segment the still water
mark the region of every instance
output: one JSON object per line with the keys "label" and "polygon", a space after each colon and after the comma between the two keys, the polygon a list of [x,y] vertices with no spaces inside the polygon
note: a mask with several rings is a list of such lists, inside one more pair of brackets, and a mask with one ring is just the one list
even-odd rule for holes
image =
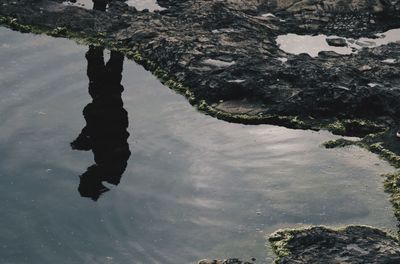
{"label": "still water", "polygon": [[[136,9],[140,11],[146,9],[150,11],[160,10],[164,10],[164,8],[160,7],[157,2],[156,0],[126,0],[125,2],[130,6],[132,6],[136,8]],[[68,0],[67,0],[63,3],[66,5],[71,5],[81,7],[87,9],[92,9],[93,7],[93,1],[91,0],[77,0],[73,2]]]}
{"label": "still water", "polygon": [[[72,41],[28,34],[22,34],[1,28],[0,33],[0,230],[0,263],[28,264],[135,263],[187,264],[205,258],[239,257],[244,259],[257,258],[257,263],[270,263],[273,254],[265,245],[265,236],[279,228],[311,224],[318,225],[368,224],[396,232],[396,222],[387,196],[383,191],[380,173],[393,171],[389,165],[366,151],[356,148],[325,150],[320,144],[335,137],[328,133],[294,130],[269,125],[249,126],[224,122],[197,112],[184,98],[165,87],[152,75],[133,62],[125,60],[121,83],[124,88],[121,96],[118,68],[123,59],[114,54],[108,66],[117,71],[111,82],[113,103],[93,90],[100,82],[94,79],[114,71],[106,71],[98,50],[85,58],[88,47],[78,45]],[[80,133],[101,139],[109,143],[88,147],[84,140],[74,148],[88,149],[84,151],[72,149],[70,144]],[[99,167],[111,175],[91,174],[92,178],[84,176]],[[88,91],[87,61],[90,65],[91,86]],[[113,184],[101,182],[94,176],[99,175]],[[91,116],[91,109],[106,104]],[[104,135],[112,135],[118,139],[104,139]],[[106,62],[110,56],[110,52],[105,51]],[[91,73],[98,71],[94,78]]]}
{"label": "still water", "polygon": [[285,51],[285,52],[298,55],[304,53],[308,54],[312,57],[317,57],[320,51],[332,51],[339,54],[346,55],[355,53],[364,48],[372,48],[393,43],[400,42],[400,28],[389,30],[383,33],[376,34],[376,38],[363,38],[355,39],[338,37],[345,41],[346,45],[342,47],[336,47],[328,44],[327,39],[334,38],[339,38],[336,36],[328,36],[321,34],[312,36],[310,35],[300,35],[291,33],[284,35],[277,36],[276,42],[281,50]]}

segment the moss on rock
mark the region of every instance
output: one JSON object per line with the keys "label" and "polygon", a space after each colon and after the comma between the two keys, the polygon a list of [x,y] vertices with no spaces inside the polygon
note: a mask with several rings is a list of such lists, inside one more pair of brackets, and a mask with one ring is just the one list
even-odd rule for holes
{"label": "moss on rock", "polygon": [[385,191],[389,193],[390,195],[390,200],[392,204],[396,218],[400,220],[400,172],[398,171],[394,173],[386,174],[382,175],[384,178],[384,185]]}
{"label": "moss on rock", "polygon": [[299,263],[399,263],[395,261],[400,261],[400,247],[397,239],[382,230],[366,226],[349,226],[342,228],[331,228],[320,226],[303,228],[279,230],[269,236],[269,240],[274,250],[278,257],[275,262],[280,264]]}
{"label": "moss on rock", "polygon": [[385,127],[374,122],[369,120],[363,119],[346,119],[342,120],[337,120],[327,125],[326,129],[334,134],[348,136],[365,137],[366,135],[371,134],[377,133],[385,131]]}

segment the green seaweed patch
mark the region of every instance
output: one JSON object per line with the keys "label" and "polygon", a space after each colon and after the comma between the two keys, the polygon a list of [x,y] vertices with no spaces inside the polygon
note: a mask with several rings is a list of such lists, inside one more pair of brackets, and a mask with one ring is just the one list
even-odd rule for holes
{"label": "green seaweed patch", "polygon": [[10,17],[0,16],[0,25],[2,25],[16,31],[18,31],[22,33],[29,33],[40,34],[44,31],[39,27],[30,25],[26,25],[20,24],[16,18]]}
{"label": "green seaweed patch", "polygon": [[378,154],[380,157],[387,161],[393,166],[396,168],[400,168],[400,156],[391,151],[384,147],[383,142],[378,142],[370,145],[366,145],[365,143],[367,149],[374,153]]}
{"label": "green seaweed patch", "polygon": [[372,121],[363,119],[346,119],[342,120],[337,120],[327,125],[326,129],[334,134],[345,136],[349,136],[364,137],[369,134],[373,134],[385,131],[386,128]]}
{"label": "green seaweed patch", "polygon": [[333,134],[344,135],[346,131],[346,129],[343,123],[339,121],[336,121],[332,123],[327,125],[326,127],[328,131],[332,132]]}
{"label": "green seaweed patch", "polygon": [[193,92],[190,91],[188,87],[185,86],[181,83],[175,80],[175,79],[169,72],[158,66],[155,62],[145,58],[139,51],[135,51],[122,48],[123,49],[117,49],[118,51],[123,52],[128,59],[133,59],[137,63],[141,65],[159,79],[160,82],[176,92],[186,97],[191,104],[194,105],[196,104],[196,99]]}
{"label": "green seaweed patch", "polygon": [[400,156],[395,153],[384,147],[384,142],[369,142],[373,140],[372,139],[376,138],[378,134],[373,135],[369,135],[363,139],[359,141],[354,141],[342,138],[337,139],[328,141],[322,144],[324,147],[329,149],[343,147],[353,145],[361,147],[368,150],[373,153],[379,155],[379,157],[388,162],[395,168],[400,168]]}
{"label": "green seaweed patch", "polygon": [[275,232],[268,237],[268,240],[274,253],[278,258],[278,260],[283,257],[291,256],[291,252],[288,248],[288,244],[290,240],[294,237],[290,231],[292,231],[295,229],[286,229],[284,230],[279,230]]}
{"label": "green seaweed patch", "polygon": [[392,204],[394,211],[394,213],[397,219],[400,220],[400,172],[398,171],[394,173],[385,174],[381,175],[385,178],[384,181],[384,187],[386,192],[390,194],[390,200]]}
{"label": "green seaweed patch", "polygon": [[137,63],[141,63],[143,61],[143,57],[142,56],[138,51],[134,51],[127,49],[120,49],[121,53],[122,51],[128,59],[131,59],[137,62]]}
{"label": "green seaweed patch", "polygon": [[68,35],[68,31],[66,27],[56,27],[56,28],[49,32],[48,35],[55,37],[66,37]]}
{"label": "green seaweed patch", "polygon": [[54,37],[61,37],[71,39],[75,41],[79,44],[89,45],[104,46],[110,49],[116,49],[117,43],[110,40],[106,40],[104,32],[97,32],[96,34],[80,33],[74,32],[65,27],[61,27],[51,28],[43,26],[30,25],[26,25],[19,22],[17,18],[10,17],[0,16],[0,25],[22,33],[43,34],[48,35]]}
{"label": "green seaweed patch", "polygon": [[226,112],[213,107],[203,100],[201,100],[197,106],[198,110],[199,110],[219,119],[230,122],[246,124],[267,124],[278,125],[290,128],[299,129],[313,129],[312,125],[308,122],[304,120],[297,116],[270,115],[266,115],[262,113],[255,115],[239,114]]}
{"label": "green seaweed patch", "polygon": [[[294,254],[293,249],[296,249],[296,243],[293,244],[293,239],[301,239],[303,233],[312,233],[316,229],[320,232],[344,234],[353,229],[363,228],[367,228],[380,233],[389,238],[394,240],[397,244],[399,242],[398,238],[378,228],[373,227],[364,225],[346,225],[348,226],[338,227],[314,226],[309,226],[296,228],[292,228],[280,229],[276,231],[267,237],[273,251],[277,257],[274,262],[279,263],[282,258],[289,257]],[[397,188],[397,200],[400,201],[400,192]],[[400,202],[397,207],[400,209]],[[399,174],[396,176],[398,181]]]}
{"label": "green seaweed patch", "polygon": [[277,257],[275,260],[275,263],[278,263],[280,259],[292,255],[291,248],[289,244],[292,239],[294,239],[297,234],[305,232],[311,230],[316,227],[320,229],[328,232],[332,231],[339,232],[345,232],[346,228],[349,227],[330,228],[323,226],[305,226],[307,227],[292,228],[280,229],[276,231],[267,237],[268,241],[269,241],[273,251]]}
{"label": "green seaweed patch", "polygon": [[336,148],[344,147],[354,145],[359,145],[362,143],[359,141],[355,141],[342,138],[340,138],[338,139],[330,140],[322,144],[325,148],[329,149]]}

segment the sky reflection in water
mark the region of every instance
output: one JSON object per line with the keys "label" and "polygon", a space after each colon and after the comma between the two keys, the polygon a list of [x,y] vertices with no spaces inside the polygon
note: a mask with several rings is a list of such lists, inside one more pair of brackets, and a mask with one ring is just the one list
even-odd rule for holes
{"label": "sky reflection in water", "polygon": [[[357,148],[337,150],[325,150],[319,144],[335,137],[328,133],[294,130],[265,125],[253,126],[226,123],[197,112],[185,99],[160,84],[156,78],[135,63],[126,60],[121,83],[125,89],[122,94],[123,108],[128,112],[130,137],[126,140],[132,152],[119,186],[103,183],[110,191],[104,194],[95,203],[90,199],[81,197],[78,191],[79,177],[95,162],[92,152],[71,150],[70,144],[87,124],[81,111],[94,100],[88,93],[87,63],[85,55],[89,48],[77,45],[71,41],[17,33],[0,28],[0,83],[2,88],[0,92],[0,155],[0,213],[0,263],[7,263],[172,263],[192,263],[204,257],[232,257],[270,259],[272,255],[265,252],[263,236],[279,228],[307,224],[367,224],[395,230],[396,222],[378,174],[393,170],[373,155]],[[107,51],[105,61],[111,56]]]}
{"label": "sky reflection in water", "polygon": [[[129,6],[133,6],[134,7],[138,10],[142,10],[147,9],[150,11],[161,10],[165,9],[163,8],[157,4],[156,0],[127,0],[126,2]],[[93,5],[93,4],[92,0],[76,0],[75,2],[69,1],[67,1],[63,2],[68,5],[72,5],[85,8],[88,9],[92,9]]]}

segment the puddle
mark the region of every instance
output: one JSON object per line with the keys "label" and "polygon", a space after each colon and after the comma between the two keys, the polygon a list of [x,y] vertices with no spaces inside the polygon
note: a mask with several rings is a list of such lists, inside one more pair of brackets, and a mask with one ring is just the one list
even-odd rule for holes
{"label": "puddle", "polygon": [[[87,123],[82,111],[93,102],[93,82],[89,82],[87,74],[89,47],[77,45],[72,41],[44,36],[18,33],[0,28],[0,113],[0,201],[0,263],[55,263],[60,264],[83,263],[87,264],[110,263],[166,264],[195,263],[202,258],[222,258],[234,256],[245,259],[256,258],[258,263],[270,263],[273,256],[265,250],[265,236],[278,228],[305,225],[331,225],[364,224],[395,231],[397,223],[388,196],[383,190],[381,173],[393,172],[393,168],[367,151],[354,147],[330,150],[321,147],[321,143],[336,137],[326,132],[295,130],[266,125],[253,126],[228,123],[200,113],[182,97],[161,84],[154,76],[132,61],[123,61],[122,81],[123,91],[116,84],[118,103],[112,112],[106,103],[104,114],[108,125],[118,127],[117,119],[125,124],[120,134],[127,130],[130,135],[122,144],[128,143],[131,154],[127,161],[127,155],[119,156],[121,180],[118,185],[105,184],[110,190],[102,194],[96,202],[81,196],[80,176],[89,171],[98,156],[96,150],[81,151],[71,149],[70,143],[77,138]],[[105,51],[105,62],[113,57],[117,63],[117,57]],[[128,112],[128,123],[119,113]],[[102,62],[100,57],[90,63]],[[100,131],[109,127],[96,126]],[[110,116],[119,117],[111,121]]]}
{"label": "puddle", "polygon": [[327,39],[336,38],[341,38],[337,36],[327,36],[322,34],[314,36],[306,35],[299,35],[290,33],[285,35],[278,36],[276,41],[280,49],[288,53],[295,54],[307,53],[312,57],[317,57],[319,52],[324,51],[333,51],[339,54],[347,55],[353,53],[354,53],[363,48],[372,48],[391,43],[400,41],[400,29],[393,29],[383,33],[377,34],[377,39],[367,38],[354,39],[348,38],[342,38],[346,41],[347,45],[346,47],[337,47],[328,45]]}
{"label": "puddle", "polygon": [[157,10],[161,11],[166,9],[160,6],[159,6],[155,0],[128,0],[126,3],[131,6],[133,6],[138,10],[142,10],[147,9],[152,12],[153,11]]}
{"label": "puddle", "polygon": [[[158,10],[162,10],[166,9],[161,7],[157,4],[156,0],[129,0],[125,2],[130,6],[134,7],[138,10],[140,11],[146,9],[147,9],[152,12],[153,11]],[[63,2],[65,3],[63,4],[76,6],[88,9],[92,9],[93,8],[93,4],[92,0],[78,0],[74,3],[69,1]]]}

